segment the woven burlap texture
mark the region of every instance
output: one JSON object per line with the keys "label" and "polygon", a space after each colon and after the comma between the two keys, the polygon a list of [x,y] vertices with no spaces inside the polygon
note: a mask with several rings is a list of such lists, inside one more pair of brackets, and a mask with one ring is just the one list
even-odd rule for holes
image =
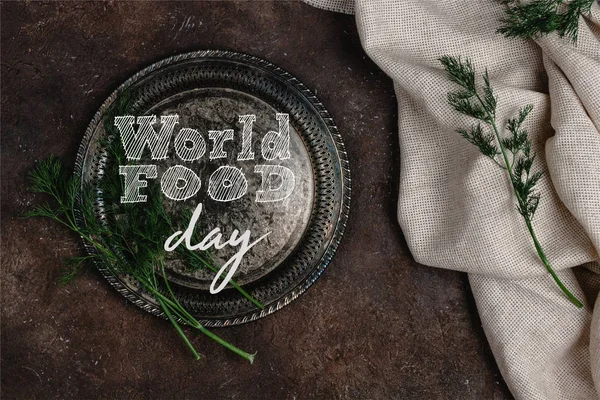
{"label": "woven burlap texture", "polygon": [[[400,154],[400,185],[398,219],[414,258],[422,264],[467,272],[486,335],[502,374],[516,399],[597,399],[600,392],[600,316],[598,252],[600,243],[600,6],[593,4],[591,16],[580,18],[579,40],[576,46],[553,34],[539,40],[507,39],[496,33],[505,7],[494,1],[356,0],[354,6],[345,2],[345,12],[354,12],[364,51],[393,79],[398,102],[398,119]],[[515,199],[506,174],[459,135],[455,129],[472,125],[471,119],[456,112],[447,104],[446,94],[458,88],[447,77],[437,59],[443,55],[469,57],[480,73],[487,68],[498,98],[497,119],[503,124],[527,104],[534,104],[534,110],[525,124],[538,155],[535,165],[548,173],[537,186],[542,198],[534,220],[534,227],[550,261],[567,287],[580,299],[587,299],[585,309],[579,310],[567,300],[541,264],[522,218],[515,209]],[[339,7],[339,1],[311,0],[311,4],[327,9]]]}

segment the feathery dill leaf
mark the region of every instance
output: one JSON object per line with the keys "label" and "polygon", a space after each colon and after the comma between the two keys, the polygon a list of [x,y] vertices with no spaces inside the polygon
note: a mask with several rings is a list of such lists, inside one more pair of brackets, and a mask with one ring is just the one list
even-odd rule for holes
{"label": "feathery dill leaf", "polygon": [[[135,204],[120,204],[120,197],[123,192],[123,184],[117,169],[127,161],[114,124],[114,117],[130,112],[131,98],[127,92],[123,92],[117,98],[106,114],[104,125],[107,136],[101,142],[105,149],[106,165],[96,188],[89,184],[82,185],[78,177],[67,171],[59,158],[51,157],[40,162],[29,175],[30,190],[50,195],[53,204],[44,203],[26,213],[25,217],[47,217],[65,226],[82,237],[96,252],[83,257],[73,257],[67,260],[67,267],[59,281],[63,284],[72,280],[85,263],[92,261],[101,263],[106,266],[116,275],[128,275],[155,299],[186,345],[197,359],[201,358],[179,325],[183,322],[252,363],[256,354],[247,353],[217,336],[207,329],[182,306],[170,287],[165,270],[166,255],[163,246],[165,232],[172,232],[174,228],[171,215],[164,209],[159,185],[148,185],[149,201],[141,207]],[[190,268],[205,268],[218,273],[210,254],[191,251],[186,248],[179,251],[191,262]],[[263,305],[252,297],[234,282],[230,281],[231,285],[256,306],[264,309]],[[96,214],[96,206],[100,201],[105,209],[105,217],[100,221]]]}
{"label": "feathery dill leaf", "polygon": [[478,147],[483,154],[495,161],[496,155],[500,154],[495,144],[495,139],[492,133],[484,133],[484,132],[480,123],[476,125],[472,126],[470,130],[468,131],[464,129],[459,129],[458,132],[464,138],[472,144]]}
{"label": "feathery dill leaf", "polygon": [[[462,89],[448,93],[448,102],[458,112],[480,121],[468,130],[462,128],[456,131],[469,142],[477,147],[481,153],[491,159],[494,163],[507,172],[510,181],[517,201],[516,207],[525,222],[537,252],[540,259],[559,287],[570,301],[578,307],[583,307],[582,303],[565,287],[552,268],[533,230],[532,221],[539,204],[540,196],[535,190],[536,185],[544,174],[540,171],[534,172],[532,169],[536,155],[532,148],[532,144],[527,131],[522,126],[533,109],[533,105],[527,105],[520,109],[517,116],[508,120],[505,127],[510,136],[503,136],[499,130],[496,115],[497,99],[491,86],[487,69],[482,77],[483,82],[482,87],[478,89],[472,63],[468,59],[463,62],[460,57],[443,56],[439,59],[451,81],[459,85]],[[487,126],[487,132],[482,125]]]}
{"label": "feathery dill leaf", "polygon": [[82,257],[78,256],[74,257],[70,257],[66,259],[66,265],[59,280],[59,285],[66,285],[76,278],[78,272],[84,267],[85,263],[95,260],[99,260],[101,258],[96,254],[85,256]]}
{"label": "feathery dill leaf", "polygon": [[[135,235],[138,229],[149,228],[144,221],[137,226],[111,231],[116,225],[97,223],[93,210],[94,204],[90,201],[93,188],[86,184],[79,190],[73,190],[72,180],[78,180],[73,176],[66,174],[66,170],[58,158],[52,157],[39,163],[29,176],[31,190],[50,195],[55,206],[45,203],[26,214],[27,217],[43,216],[55,220],[81,236],[86,242],[94,248],[95,253],[84,257],[73,257],[67,261],[71,266],[59,281],[64,284],[72,279],[85,262],[90,261],[102,262],[116,274],[127,274],[136,280],[144,290],[148,291],[157,301],[194,356],[199,359],[199,355],[179,325],[179,321],[186,323],[252,363],[255,355],[245,352],[218,337],[204,327],[183,307],[170,289],[165,294],[163,286],[169,287],[165,271],[164,249],[156,238]],[[157,222],[163,215],[155,215],[146,211],[140,212],[152,217],[152,222]],[[79,216],[84,220],[82,224],[75,223]],[[143,215],[138,214],[140,222],[144,220]],[[153,232],[154,228],[147,231]]]}
{"label": "feathery dill leaf", "polygon": [[589,14],[594,0],[574,0],[570,1],[562,0],[535,0],[528,2],[523,2],[519,0],[501,0],[501,3],[507,6],[505,16],[501,21],[504,25],[496,31],[508,37],[536,38],[556,31],[561,38],[566,37],[574,43],[577,41],[579,19],[582,14]]}

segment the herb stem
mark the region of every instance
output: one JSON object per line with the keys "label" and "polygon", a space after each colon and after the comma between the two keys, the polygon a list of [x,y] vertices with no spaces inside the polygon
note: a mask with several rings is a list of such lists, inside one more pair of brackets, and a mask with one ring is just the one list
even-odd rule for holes
{"label": "herb stem", "polygon": [[184,342],[193,354],[196,360],[200,359],[200,356],[183,331],[177,322],[173,317],[170,311],[168,306],[158,297],[158,301],[166,315]]}
{"label": "herb stem", "polygon": [[169,299],[153,287],[144,285],[157,299],[161,305],[167,317],[172,318],[167,311],[167,307],[172,308],[179,316],[183,320],[191,326],[210,338],[236,354],[248,360],[252,364],[254,360],[255,354],[250,354],[242,350],[223,339],[206,328],[194,317],[190,314],[180,305],[178,301]]}
{"label": "herb stem", "polygon": [[96,249],[112,260],[116,259],[112,253],[107,249],[101,245],[101,244],[94,240],[80,229],[69,217],[67,213],[63,212],[67,219],[67,222],[57,216],[52,219],[60,223],[76,233],[82,238],[90,244]]}
{"label": "herb stem", "polygon": [[[562,291],[573,304],[578,308],[582,308],[583,304],[571,293],[561,281],[551,266],[535,234],[530,217],[524,216],[525,222],[539,257],[549,273]],[[514,156],[512,164],[509,162],[508,155],[493,116],[486,110],[487,122],[492,128],[502,154],[506,167],[504,168],[508,173],[513,190],[518,202],[521,204],[522,200],[514,183],[515,181],[513,176]],[[476,98],[481,104],[485,111],[485,104],[478,93],[475,93]]]}
{"label": "herb stem", "polygon": [[[240,286],[232,279],[230,279],[229,282],[236,290],[255,305],[262,310],[266,309],[261,303],[249,294]],[[190,254],[214,273],[218,274],[219,271],[216,268],[193,251],[190,251]],[[223,271],[219,277],[220,279],[224,273]]]}
{"label": "herb stem", "polygon": [[[194,328],[199,330],[207,336],[228,349],[253,363],[255,355],[247,353],[221,338],[207,329],[201,324],[190,314],[181,305],[176,299],[168,283],[163,264],[159,262],[164,279],[169,293],[173,300],[169,299],[157,290],[156,274],[152,274],[153,281],[148,281],[144,278],[136,275],[133,276],[147,290],[153,294],[167,317],[183,340],[186,345],[192,352],[195,358],[200,359],[199,355],[173,316],[169,308],[173,309],[180,318]],[[117,259],[112,252],[93,239],[81,230],[69,217],[68,212],[64,212],[67,221],[58,217],[52,218],[78,234],[110,260],[117,262]]]}
{"label": "herb stem", "polygon": [[563,292],[574,305],[579,308],[583,308],[583,305],[565,286],[558,277],[553,269],[550,264],[536,236],[529,218],[526,218],[525,221],[530,234],[532,238],[537,252],[540,259],[557,284]]}
{"label": "herb stem", "polygon": [[221,338],[207,329],[202,325],[198,323],[197,326],[193,326],[212,339],[228,349],[249,361],[252,365],[253,364],[256,353],[250,354],[240,349],[226,341]]}

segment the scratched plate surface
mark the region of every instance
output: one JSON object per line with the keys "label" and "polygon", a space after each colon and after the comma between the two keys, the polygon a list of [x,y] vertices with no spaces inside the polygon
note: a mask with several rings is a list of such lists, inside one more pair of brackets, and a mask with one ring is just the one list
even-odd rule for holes
{"label": "scratched plate surface", "polygon": [[[207,154],[195,162],[183,162],[170,146],[167,160],[151,160],[149,154],[140,162],[157,165],[159,179],[166,169],[174,165],[182,165],[196,172],[201,179],[202,187],[196,195],[182,202],[174,202],[165,197],[163,204],[168,211],[180,214],[190,213],[202,202],[203,210],[196,226],[200,239],[214,228],[220,228],[225,242],[234,230],[250,230],[253,241],[269,231],[269,236],[247,252],[233,279],[266,307],[262,311],[230,287],[216,294],[210,294],[208,288],[214,276],[213,272],[205,270],[190,271],[176,253],[169,253],[167,265],[168,278],[180,302],[208,326],[226,326],[254,320],[280,309],[296,298],[315,281],[330,261],[341,238],[348,214],[350,187],[348,162],[339,133],[327,111],[311,92],[290,74],[267,62],[248,55],[223,51],[200,51],[167,58],[135,74],[107,99],[88,127],[78,155],[76,171],[83,181],[97,185],[106,162],[104,122],[108,111],[119,93],[126,91],[131,97],[131,114],[138,116],[179,114],[179,123],[173,133],[174,137],[183,127],[195,129],[206,138]],[[256,164],[276,164],[288,168],[294,173],[295,185],[291,195],[283,201],[268,203],[255,202],[256,192],[261,186],[261,175],[253,171]],[[238,200],[224,203],[212,200],[207,194],[208,178],[217,168],[225,165],[240,168],[248,182],[248,192]],[[265,133],[278,130],[277,113],[287,113],[290,117],[290,159],[268,161],[262,158],[260,146]],[[148,311],[158,315],[163,315],[152,298],[126,276],[114,276],[105,265],[96,265],[112,285],[131,301]],[[252,145],[256,159],[241,161],[236,159],[241,147],[241,125],[238,116],[256,114]],[[226,158],[210,160],[208,154],[212,147],[207,131],[234,129],[234,139],[225,143]],[[211,250],[212,261],[219,267],[239,250],[226,245],[223,249]],[[103,198],[99,193],[97,217],[103,218]]]}

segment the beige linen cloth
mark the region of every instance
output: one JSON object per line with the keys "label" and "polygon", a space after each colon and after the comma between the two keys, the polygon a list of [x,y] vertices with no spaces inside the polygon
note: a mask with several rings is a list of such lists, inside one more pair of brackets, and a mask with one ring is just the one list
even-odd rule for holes
{"label": "beige linen cloth", "polygon": [[[600,7],[594,2],[591,15],[580,18],[577,47],[553,34],[540,40],[507,39],[496,33],[505,7],[494,0],[304,0],[310,4],[330,10],[355,14],[362,45],[369,56],[393,79],[398,102],[398,119],[400,154],[400,185],[398,219],[414,258],[422,264],[467,272],[486,335],[505,381],[516,399],[597,399],[600,392],[600,270],[598,264],[600,245]],[[487,67],[498,98],[498,119],[502,125],[524,105],[533,104],[535,109],[525,123],[538,155],[534,165],[549,172],[538,185],[541,200],[533,225],[551,263],[566,286],[587,305],[581,311],[567,300],[540,262],[521,216],[516,212],[514,195],[505,173],[455,132],[458,127],[470,127],[473,121],[453,110],[447,103],[446,94],[458,87],[450,82],[437,59],[443,55],[470,57],[479,73]]]}

